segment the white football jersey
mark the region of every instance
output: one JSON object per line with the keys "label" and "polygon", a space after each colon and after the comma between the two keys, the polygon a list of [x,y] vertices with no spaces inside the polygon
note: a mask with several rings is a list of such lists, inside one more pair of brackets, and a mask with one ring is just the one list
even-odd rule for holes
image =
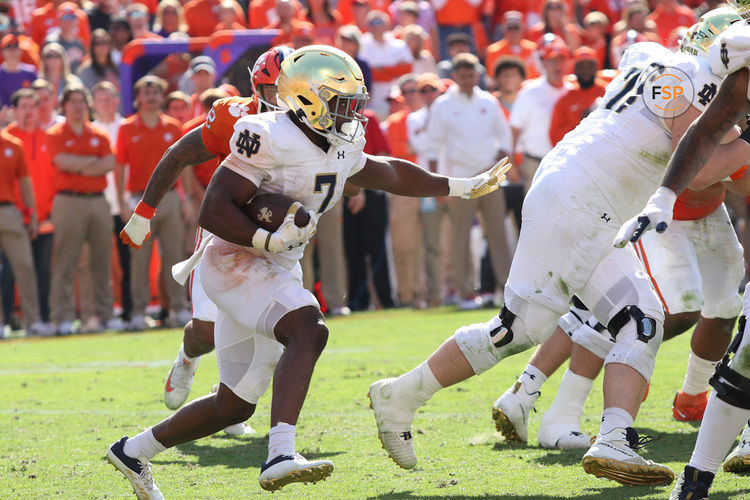
{"label": "white football jersey", "polygon": [[[693,88],[692,95],[685,96],[701,112],[716,94],[722,79],[712,73],[707,60],[669,51],[658,43],[645,42],[632,45],[624,55],[619,68],[620,74],[608,86],[597,108],[572,131],[566,135],[544,159],[539,174],[550,168],[581,168],[620,218],[625,221],[642,208],[648,197],[659,184],[673,150],[671,133],[661,117],[651,112],[642,98],[644,84],[659,74],[654,72],[664,68],[666,74],[670,68],[677,68],[689,76]],[[691,92],[686,85],[685,94]]]}
{"label": "white football jersey", "polygon": [[[282,111],[246,116],[236,122],[230,144],[231,152],[221,165],[246,178],[258,187],[257,194],[282,194],[300,202],[305,208],[319,214],[329,210],[341,198],[346,180],[364,167],[366,160],[363,150],[365,145],[364,136],[360,136],[355,142],[331,147],[325,152],[311,141],[292,121],[286,113]],[[274,261],[288,268],[301,258],[304,251],[304,246],[278,254],[261,251]]]}
{"label": "white football jersey", "polygon": [[[721,76],[722,78],[743,68],[750,66],[750,20],[736,22],[720,35],[709,48],[709,60],[712,71],[716,74]],[[750,100],[750,84],[747,92],[748,100]]]}

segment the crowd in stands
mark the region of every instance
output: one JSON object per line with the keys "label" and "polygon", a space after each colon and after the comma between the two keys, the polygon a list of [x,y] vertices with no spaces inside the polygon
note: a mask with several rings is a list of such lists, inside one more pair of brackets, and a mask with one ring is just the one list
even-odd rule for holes
{"label": "crowd in stands", "polygon": [[314,43],[335,45],[351,55],[361,65],[370,94],[367,153],[399,156],[446,175],[469,176],[489,168],[501,154],[514,160],[507,187],[481,200],[407,199],[367,190],[345,200],[321,218],[316,240],[309,247],[304,264],[306,286],[314,287],[329,314],[401,305],[420,308],[452,303],[470,309],[500,301],[520,221],[520,204],[542,157],[594,107],[628,46],[648,40],[676,49],[688,26],[721,2],[697,0],[327,0],[84,0],[78,1],[0,0],[0,179],[0,287],[3,336],[23,327],[30,336],[129,328],[136,331],[158,324],[181,326],[191,317],[186,291],[169,277],[169,267],[190,254],[202,194],[218,161],[188,168],[177,187],[166,195],[152,224],[159,257],[154,259],[151,244],[140,250],[127,249],[117,238],[163,152],[184,133],[202,123],[214,100],[239,93],[218,75],[214,59],[198,54],[170,54],[134,86],[135,115],[122,117],[120,64],[125,46],[132,40],[212,36],[216,31],[270,28],[280,30],[272,43],[297,48]]}

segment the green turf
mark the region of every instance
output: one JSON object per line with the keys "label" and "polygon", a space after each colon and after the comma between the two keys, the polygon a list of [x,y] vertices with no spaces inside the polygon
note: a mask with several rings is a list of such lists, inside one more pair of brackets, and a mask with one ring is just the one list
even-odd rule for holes
{"label": "green turf", "polygon": [[[529,354],[515,356],[479,378],[441,392],[418,413],[413,430],[420,464],[412,471],[400,470],[382,451],[366,396],[369,384],[379,378],[396,375],[417,365],[459,325],[488,319],[492,312],[458,313],[448,308],[421,312],[401,311],[359,314],[330,321],[331,337],[318,365],[298,428],[297,449],[310,458],[332,458],[336,468],[331,478],[315,485],[292,484],[275,497],[341,498],[461,498],[484,497],[526,499],[667,499],[671,487],[626,487],[585,474],[579,464],[582,451],[549,451],[530,446],[508,446],[494,430],[490,408],[495,399],[509,386],[528,360]],[[182,338],[177,330],[139,334],[107,334],[64,338],[3,341],[0,349],[0,498],[126,498],[133,495],[129,484],[104,458],[106,447],[125,434],[131,435],[171,414],[162,403],[163,382]],[[251,423],[258,431],[257,437],[235,438],[219,435],[176,447],[154,458],[154,478],[168,499],[228,499],[267,494],[257,485],[258,465],[265,459],[270,397],[264,396]],[[675,391],[680,387],[687,359],[688,337],[684,336],[663,345],[648,398],[636,423],[639,431],[655,436],[644,456],[666,463],[679,473],[692,452],[698,426],[672,421],[670,405]],[[719,473],[710,498],[750,498],[750,478]],[[218,378],[215,356],[204,357],[194,383],[192,397],[205,395]],[[542,414],[551,403],[560,378],[559,372],[543,387],[537,413],[531,416],[530,443],[536,443],[536,428]],[[601,384],[598,380],[587,404],[583,430],[596,433],[601,406]]]}

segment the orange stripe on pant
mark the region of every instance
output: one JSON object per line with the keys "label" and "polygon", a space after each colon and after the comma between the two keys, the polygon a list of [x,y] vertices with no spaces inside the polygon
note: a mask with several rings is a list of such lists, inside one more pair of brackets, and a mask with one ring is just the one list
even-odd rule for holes
{"label": "orange stripe on pant", "polygon": [[665,310],[666,314],[670,314],[668,307],[665,300],[655,279],[651,272],[649,263],[643,246],[642,241],[638,240],[634,245],[637,255],[644,265],[646,271],[663,306]]}

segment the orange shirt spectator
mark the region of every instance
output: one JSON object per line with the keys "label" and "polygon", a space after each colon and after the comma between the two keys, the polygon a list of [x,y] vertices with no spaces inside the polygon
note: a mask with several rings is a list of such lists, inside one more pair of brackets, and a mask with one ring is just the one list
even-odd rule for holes
{"label": "orange shirt spectator", "polygon": [[309,8],[302,12],[305,20],[311,22],[314,26],[315,38],[317,43],[329,45],[334,45],[337,30],[343,24],[341,15],[337,10],[330,8],[329,2],[322,0],[312,0],[309,4]]}
{"label": "orange shirt spectator", "polygon": [[[185,5],[185,16],[188,27],[188,34],[192,37],[207,37],[212,35],[220,21],[219,14],[220,0],[192,0]],[[240,24],[244,24],[244,14],[240,6],[235,1],[235,9],[237,13],[237,20]]]}
{"label": "orange shirt spectator", "polygon": [[[104,157],[112,154],[109,138],[105,131],[89,122],[85,123],[83,131],[80,135],[76,134],[67,122],[63,122],[52,127],[47,131],[47,141],[50,157],[54,159],[56,155],[65,153],[84,156],[92,155],[93,156]],[[62,171],[57,168],[53,185],[55,192],[69,191],[81,193],[90,193],[103,192],[106,186],[106,175],[96,176],[89,176]]]}
{"label": "orange shirt spectator", "polygon": [[277,16],[275,9],[276,5],[276,0],[251,0],[248,11],[248,27],[254,29],[260,29],[267,26],[276,20]]}
{"label": "orange shirt spectator", "polygon": [[432,0],[432,4],[436,12],[436,19],[439,26],[459,26],[472,25],[478,20],[479,14],[479,5],[482,0]]}
{"label": "orange shirt spectator", "polygon": [[536,43],[523,38],[523,18],[521,13],[517,11],[507,11],[504,17],[504,24],[505,38],[490,45],[487,49],[485,57],[485,65],[489,73],[493,75],[495,65],[500,57],[505,56],[515,56],[520,58],[525,64],[528,78],[532,79],[537,78],[540,74],[536,65],[536,61],[535,54],[538,47]]}
{"label": "orange shirt spectator", "polygon": [[337,9],[342,16],[342,20],[344,24],[353,24],[355,21],[355,16],[353,10],[353,4],[358,1],[361,1],[369,5],[368,12],[371,10],[378,10],[387,11],[391,1],[389,0],[340,0],[337,5]]}
{"label": "orange shirt spectator", "polygon": [[596,51],[588,47],[582,47],[573,52],[575,63],[574,71],[577,81],[574,88],[570,90],[558,100],[553,109],[549,131],[550,141],[553,146],[562,139],[564,135],[575,128],[595,104],[597,98],[604,94],[606,87],[606,83],[596,79],[598,65]]}
{"label": "orange shirt spectator", "polygon": [[[55,1],[49,1],[44,6],[35,10],[32,15],[30,31],[32,39],[38,46],[42,46],[46,37],[58,24],[57,7],[63,2]],[[79,21],[78,26],[79,35],[84,46],[88,46],[90,38],[90,29],[88,17],[83,10],[76,8],[75,14]]]}
{"label": "orange shirt spectator", "polygon": [[406,122],[408,114],[414,110],[405,108],[389,116],[385,123],[387,129],[386,136],[391,147],[391,153],[394,157],[405,159],[412,162],[416,162],[416,156],[409,146]]}
{"label": "orange shirt spectator", "polygon": [[[32,65],[39,70],[41,62],[39,46],[29,37],[25,35],[16,35],[19,47],[21,51],[21,57],[20,62]],[[2,53],[0,51],[0,65],[3,61]]]}
{"label": "orange shirt spectator", "polygon": [[608,45],[606,35],[607,32],[610,28],[610,18],[600,12],[591,12],[585,16],[583,23],[584,27],[582,35],[584,45],[589,47],[595,50],[597,54],[597,60],[600,68],[606,67],[607,49]]}
{"label": "orange shirt spectator", "polygon": [[540,44],[540,39],[546,34],[551,33],[561,38],[566,44],[570,50],[574,50],[581,45],[581,36],[578,27],[573,23],[569,22],[570,12],[566,4],[563,0],[544,0],[542,9],[542,21],[531,27],[527,32],[525,38]]}
{"label": "orange shirt spectator", "polygon": [[20,140],[22,143],[29,174],[32,180],[37,211],[39,221],[45,221],[49,219],[54,195],[53,181],[54,177],[54,170],[47,145],[45,131],[38,127],[29,133],[15,122],[6,127],[4,131]]}
{"label": "orange shirt spectator", "polygon": [[690,8],[679,4],[676,0],[661,0],[659,4],[648,16],[647,20],[654,22],[656,26],[658,35],[662,44],[667,44],[669,37],[673,30],[681,26],[692,26],[697,20],[696,16]]}
{"label": "orange shirt spectator", "polygon": [[280,33],[272,41],[272,45],[291,45],[293,33],[298,24],[303,21],[298,19],[298,4],[293,0],[276,0],[276,13],[278,17],[275,21],[264,27],[267,29],[279,29]]}
{"label": "orange shirt spectator", "polygon": [[3,159],[0,170],[0,203],[9,204],[15,204],[16,200],[16,187],[18,180],[28,176],[28,169],[23,150],[23,144],[17,139],[3,130],[0,133],[0,153]]}
{"label": "orange shirt spectator", "polygon": [[118,164],[127,164],[131,167],[128,178],[127,189],[130,193],[144,191],[150,177],[158,162],[169,146],[182,136],[182,128],[179,122],[165,115],[160,113],[158,122],[154,128],[147,127],[141,120],[138,114],[132,115],[124,120],[119,131],[116,148]]}

